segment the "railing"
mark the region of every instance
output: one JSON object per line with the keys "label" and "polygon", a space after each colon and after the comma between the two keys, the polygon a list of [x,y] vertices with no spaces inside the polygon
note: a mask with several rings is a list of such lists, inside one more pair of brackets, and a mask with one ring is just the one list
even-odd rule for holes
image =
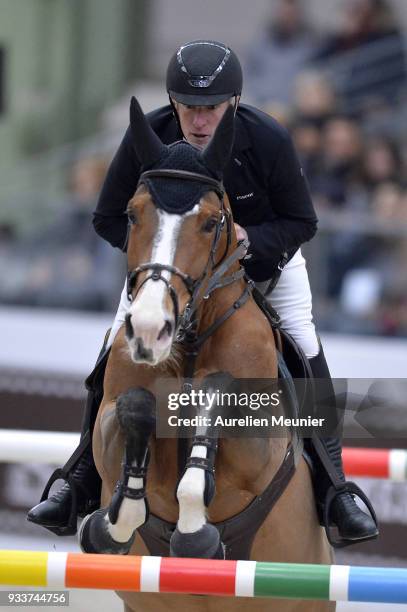
{"label": "railing", "polygon": [[[334,85],[337,93],[342,99],[344,104],[344,110],[352,112],[364,112],[373,102],[387,97],[392,106],[406,98],[407,92],[407,70],[405,54],[406,43],[404,38],[397,35],[389,35],[383,39],[368,43],[355,49],[339,53],[331,58],[318,62],[318,68],[325,72]],[[407,130],[407,114],[405,109],[400,105],[404,119],[404,132]],[[402,121],[399,126],[403,126]]]}

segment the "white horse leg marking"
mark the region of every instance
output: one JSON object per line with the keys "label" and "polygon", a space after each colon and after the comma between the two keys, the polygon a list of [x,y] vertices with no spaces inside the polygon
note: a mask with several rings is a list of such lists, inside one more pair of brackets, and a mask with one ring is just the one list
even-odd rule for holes
{"label": "white horse leg marking", "polygon": [[[177,525],[179,532],[184,533],[194,533],[203,527],[206,523],[206,508],[204,504],[205,480],[205,470],[194,467],[189,467],[186,471],[178,486],[177,492],[177,496],[179,503],[179,519]],[[206,446],[200,445],[194,445],[190,456],[195,457],[206,458],[209,450]],[[207,406],[200,406],[197,412],[198,415],[211,419],[211,410],[207,410]],[[197,426],[196,435],[207,436],[208,426]],[[208,388],[207,393],[216,392]]]}
{"label": "white horse leg marking", "polygon": [[[205,476],[205,471],[199,468],[189,467],[186,471],[178,486],[177,492],[177,496],[179,503],[179,519],[177,524],[178,530],[182,533],[194,533],[203,527],[206,522],[206,509],[204,504]],[[200,445],[195,445],[191,452],[191,456],[206,458],[208,449],[204,446]],[[204,430],[199,434],[204,436]]]}
{"label": "white horse leg marking", "polygon": [[[112,524],[109,519],[108,513],[104,516],[110,536],[117,542],[127,542],[137,528],[141,526],[145,523],[147,514],[146,507],[146,499],[134,500],[124,497],[121,504],[116,523]],[[143,489],[143,479],[139,478],[129,477],[128,486],[135,489]]]}

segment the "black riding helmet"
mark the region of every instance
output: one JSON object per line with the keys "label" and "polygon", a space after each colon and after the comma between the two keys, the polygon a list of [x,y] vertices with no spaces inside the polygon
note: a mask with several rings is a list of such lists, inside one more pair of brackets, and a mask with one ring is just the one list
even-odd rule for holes
{"label": "black riding helmet", "polygon": [[242,88],[242,71],[240,63],[235,53],[223,43],[207,40],[199,40],[183,44],[172,57],[168,65],[166,83],[167,92],[175,100],[185,105],[198,106],[206,106],[219,104],[235,96],[240,96]]}

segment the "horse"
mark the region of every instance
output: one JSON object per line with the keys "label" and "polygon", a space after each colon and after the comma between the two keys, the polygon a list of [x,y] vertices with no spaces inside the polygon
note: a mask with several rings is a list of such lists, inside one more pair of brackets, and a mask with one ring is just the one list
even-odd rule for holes
{"label": "horse", "polygon": [[[154,430],[158,413],[157,397],[165,382],[177,381],[180,389],[191,391],[192,381],[208,392],[237,379],[276,379],[278,375],[278,355],[272,327],[253,298],[252,284],[245,278],[240,262],[248,246],[237,242],[229,203],[220,178],[233,146],[234,112],[228,107],[208,145],[202,150],[183,141],[164,146],[151,127],[134,97],[130,109],[130,124],[135,152],[144,171],[127,210],[129,225],[127,251],[128,269],[127,290],[132,303],[111,348],[105,370],[103,398],[93,432],[93,454],[102,482],[101,508],[84,518],[78,535],[84,552],[150,555],[166,555],[203,558],[237,558],[243,554],[253,560],[304,563],[332,563],[331,549],[317,516],[310,471],[289,428],[284,428],[280,437],[220,437],[213,425],[197,425],[190,449],[173,437],[159,437]],[[127,611],[164,611],[186,608],[189,612],[263,610],[322,612],[335,609],[334,602],[250,599],[240,598],[233,600],[211,596],[118,592]],[[197,408],[202,417],[207,405]]]}

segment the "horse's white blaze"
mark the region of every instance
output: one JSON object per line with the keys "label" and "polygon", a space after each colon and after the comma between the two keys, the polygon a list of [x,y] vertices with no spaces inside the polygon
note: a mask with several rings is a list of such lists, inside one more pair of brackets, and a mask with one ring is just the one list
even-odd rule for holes
{"label": "horse's white blaze", "polygon": [[[146,503],[144,499],[134,500],[123,498],[116,523],[112,525],[106,513],[105,518],[108,530],[112,538],[117,542],[127,542],[137,528],[144,524],[146,519]],[[128,486],[135,489],[141,489],[143,486],[143,479],[139,478],[129,477]]]}
{"label": "horse's white blaze", "polygon": [[[177,492],[177,496],[179,503],[179,519],[177,524],[178,530],[182,533],[194,533],[203,527],[206,522],[206,515],[204,502],[205,482],[205,470],[198,468],[190,467],[186,471],[178,486]],[[194,445],[190,456],[203,458],[207,457],[208,450],[206,446],[198,445]],[[197,410],[198,415],[211,419],[211,410],[207,410],[204,405]],[[205,436],[208,428],[204,425],[197,427],[196,434]]]}
{"label": "horse's white blaze", "polygon": [[[167,320],[173,321],[173,314],[167,310],[164,303],[168,292],[165,283],[161,281],[154,281],[150,279],[142,287],[139,294],[129,308],[135,338],[129,341],[130,348],[134,350],[137,338],[141,338],[145,348],[153,351],[153,357],[156,362],[167,355],[170,349],[172,338],[167,335],[160,339],[158,337]],[[152,250],[151,262],[166,265],[173,265],[179,231],[184,216],[166,213],[165,211],[157,210],[159,223]],[[169,280],[170,272],[162,271],[162,277]]]}
{"label": "horse's white blaze", "polygon": [[[173,313],[168,311],[165,305],[165,299],[168,294],[167,286],[162,280],[154,281],[150,279],[142,287],[139,294],[130,306],[128,312],[131,316],[131,323],[134,333],[134,337],[128,341],[131,354],[134,358],[138,337],[142,340],[144,348],[152,351],[152,366],[165,359],[170,355],[173,336],[165,333],[159,338],[161,332],[168,321],[173,323]],[[158,263],[164,265],[173,265],[179,233],[183,221],[187,216],[198,214],[200,204],[196,204],[191,210],[182,215],[172,214],[157,209],[159,223],[152,250],[151,263]],[[164,270],[161,274],[166,280],[170,279],[171,273]]]}

